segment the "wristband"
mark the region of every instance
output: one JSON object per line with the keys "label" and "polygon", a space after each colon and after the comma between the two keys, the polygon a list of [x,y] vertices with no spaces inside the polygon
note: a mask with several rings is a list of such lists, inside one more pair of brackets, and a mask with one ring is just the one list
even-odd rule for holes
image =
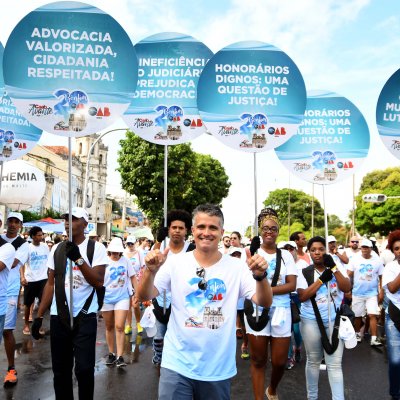
{"label": "wristband", "polygon": [[323,281],[320,279],[317,280],[319,281],[321,285],[323,285]]}
{"label": "wristband", "polygon": [[331,269],[332,273],[336,273],[338,270],[337,266],[336,266]]}
{"label": "wristband", "polygon": [[256,275],[253,273],[253,277],[256,281],[260,282],[266,278],[267,274],[267,270],[265,270],[263,274],[263,275],[260,276]]}

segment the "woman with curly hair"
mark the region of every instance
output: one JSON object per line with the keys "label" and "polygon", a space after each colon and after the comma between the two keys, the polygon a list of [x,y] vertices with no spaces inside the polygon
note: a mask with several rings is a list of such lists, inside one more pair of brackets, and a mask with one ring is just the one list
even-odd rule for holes
{"label": "woman with curly hair", "polygon": [[276,242],[279,232],[279,221],[276,212],[270,208],[264,208],[258,216],[259,233],[261,237],[261,244],[257,250],[253,244],[257,241],[253,239],[252,250],[263,257],[268,262],[267,278],[272,286],[273,302],[269,310],[258,307],[258,316],[255,303],[245,301],[245,323],[250,345],[252,385],[255,399],[260,400],[264,398],[265,376],[265,371],[268,358],[268,347],[271,346],[271,361],[272,365],[271,380],[265,392],[268,400],[278,400],[277,388],[285,370],[291,335],[291,322],[290,293],[296,289],[297,270],[292,255],[286,250],[277,249]]}
{"label": "woman with curly hair", "polygon": [[395,260],[390,262],[385,266],[382,278],[382,285],[386,293],[389,303],[388,307],[386,311],[385,325],[389,372],[389,390],[393,400],[400,400],[400,315],[400,230],[395,230],[389,234],[388,241],[388,248],[394,253]]}

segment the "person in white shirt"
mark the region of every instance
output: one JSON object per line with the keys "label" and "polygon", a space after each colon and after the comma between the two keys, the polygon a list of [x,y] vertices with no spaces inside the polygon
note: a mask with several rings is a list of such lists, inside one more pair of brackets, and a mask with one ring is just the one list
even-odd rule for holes
{"label": "person in white shirt", "polygon": [[192,234],[196,245],[196,249],[168,259],[158,250],[150,251],[145,258],[146,266],[138,291],[140,298],[146,300],[156,297],[164,291],[171,291],[171,314],[164,343],[159,390],[159,400],[171,400],[179,398],[206,398],[210,400],[230,399],[230,380],[236,373],[236,342],[235,327],[237,300],[244,296],[265,307],[269,307],[272,302],[272,292],[266,276],[267,262],[259,255],[253,256],[248,262],[248,268],[243,261],[219,252],[218,245],[223,233],[223,214],[218,206],[206,204],[197,207],[193,212]]}
{"label": "person in white shirt", "polygon": [[361,240],[361,254],[352,258],[349,263],[347,272],[350,278],[353,277],[352,302],[352,308],[355,314],[355,328],[357,340],[361,342],[362,338],[360,331],[362,323],[362,318],[367,314],[369,319],[371,338],[370,346],[379,346],[383,344],[377,338],[377,317],[380,313],[379,305],[383,300],[382,279],[383,265],[379,258],[376,254],[372,255],[372,242],[368,239]]}
{"label": "person in white shirt", "polygon": [[349,247],[345,249],[345,252],[349,260],[350,261],[352,257],[359,254],[361,250],[360,249],[359,244],[361,239],[357,236],[355,235],[351,237]]}
{"label": "person in white shirt", "polygon": [[388,241],[388,247],[393,254],[395,259],[386,265],[383,272],[382,285],[386,293],[389,303],[386,311],[385,326],[387,348],[389,381],[389,392],[392,399],[400,399],[400,310],[400,230],[395,230],[389,234]]}
{"label": "person in white shirt", "polygon": [[[2,339],[4,327],[7,308],[7,292],[8,276],[13,264],[15,257],[15,248],[9,243],[0,237],[0,344]],[[0,229],[3,221],[3,215],[0,211]]]}
{"label": "person in white shirt", "polygon": [[[47,261],[49,253],[49,247],[42,241],[43,237],[43,232],[41,228],[37,226],[33,226],[30,230],[29,234],[32,241],[29,245],[29,254],[28,259],[24,266],[20,269],[21,275],[21,283],[24,287],[24,303],[25,309],[23,334],[27,335],[31,334],[29,326],[29,322],[31,313],[31,307],[37,297],[41,301],[43,290],[47,281]],[[44,334],[43,330],[41,333]]]}
{"label": "person in white shirt", "polygon": [[230,242],[230,236],[228,235],[224,235],[221,242],[221,246],[220,249],[219,249],[222,254],[229,254],[229,249],[231,245]]}
{"label": "person in white shirt", "polygon": [[[98,299],[97,291],[103,288],[105,270],[108,260],[104,245],[98,242],[90,241],[84,234],[89,219],[87,211],[79,207],[73,207],[71,211],[72,217],[72,241],[63,241],[54,246],[48,258],[48,278],[36,318],[32,325],[32,335],[36,340],[41,337],[39,332],[44,314],[51,305],[50,314],[50,339],[52,362],[54,377],[53,381],[56,399],[73,399],[73,389],[72,370],[75,363],[75,373],[78,383],[79,399],[93,399],[94,386],[95,350],[96,346]],[[72,266],[72,277],[73,303],[70,305],[70,270]],[[69,215],[64,213],[65,228],[69,231]],[[71,326],[70,308],[72,308],[73,326]],[[93,249],[92,258],[88,252],[89,248]]]}
{"label": "person in white shirt", "polygon": [[334,260],[336,264],[336,265],[340,264],[343,266],[349,263],[349,259],[346,253],[346,252],[341,253],[338,251],[336,238],[332,235],[327,236],[328,246],[328,254],[330,254]]}
{"label": "person in white shirt", "polygon": [[[106,365],[111,365],[115,364],[119,368],[127,365],[123,358],[124,342],[124,326],[130,304],[130,289],[134,284],[135,272],[131,263],[123,254],[124,250],[121,238],[113,238],[107,248],[109,260],[106,270],[104,280],[105,293],[104,302],[102,310],[106,328],[106,339],[109,350],[109,354],[106,360]],[[116,341],[117,354],[114,353],[114,347]]]}

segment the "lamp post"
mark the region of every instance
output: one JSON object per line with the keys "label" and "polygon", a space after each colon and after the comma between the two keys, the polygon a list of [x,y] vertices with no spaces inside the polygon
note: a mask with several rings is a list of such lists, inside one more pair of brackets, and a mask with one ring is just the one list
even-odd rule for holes
{"label": "lamp post", "polygon": [[87,191],[89,178],[90,158],[94,149],[95,146],[98,142],[101,139],[106,135],[113,132],[118,131],[125,131],[128,129],[126,128],[118,128],[111,130],[103,133],[97,138],[96,139],[91,146],[87,154],[86,163],[86,167],[84,185],[83,190],[83,208],[86,208],[88,203],[87,195]]}

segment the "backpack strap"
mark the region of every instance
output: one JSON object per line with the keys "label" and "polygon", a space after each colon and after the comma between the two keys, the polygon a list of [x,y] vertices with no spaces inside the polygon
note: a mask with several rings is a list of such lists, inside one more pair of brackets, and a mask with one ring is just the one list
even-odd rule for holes
{"label": "backpack strap", "polygon": [[0,247],[5,244],[8,243],[7,241],[0,236]]}
{"label": "backpack strap", "polygon": [[186,250],[186,252],[188,252],[193,251],[196,247],[196,245],[195,244],[191,242]]}
{"label": "backpack strap", "polygon": [[23,237],[17,236],[17,238],[12,241],[14,242],[11,242],[11,243],[15,249],[16,251],[20,247],[25,243],[27,242],[22,238]]}
{"label": "backpack strap", "polygon": [[62,323],[70,329],[71,329],[70,320],[70,314],[65,291],[65,280],[67,261],[66,252],[65,254],[66,241],[62,241],[57,247],[54,253],[54,257],[55,291],[55,296],[57,309],[57,313]]}
{"label": "backpack strap", "polygon": [[[331,355],[335,352],[338,346],[339,342],[338,333],[340,321],[340,314],[338,311],[336,314],[333,332],[332,333],[332,344],[330,342],[325,329],[320,312],[316,303],[316,295],[313,295],[310,299],[314,312],[321,336],[321,340],[323,347],[327,354]],[[314,282],[314,265],[310,265],[302,270],[303,275],[307,282],[308,286],[311,286]]]}

